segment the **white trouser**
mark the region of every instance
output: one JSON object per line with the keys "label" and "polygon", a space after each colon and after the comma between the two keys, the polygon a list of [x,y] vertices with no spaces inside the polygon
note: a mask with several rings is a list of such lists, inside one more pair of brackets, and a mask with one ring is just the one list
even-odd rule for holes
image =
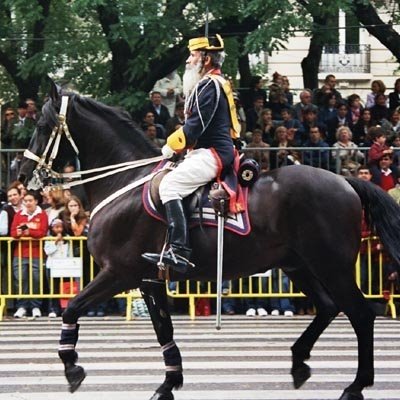
{"label": "white trouser", "polygon": [[161,182],[159,188],[160,197],[163,204],[171,200],[182,199],[188,196],[198,188],[216,177],[219,169],[217,161],[211,150],[209,149],[200,148],[189,152],[178,166],[164,177]]}

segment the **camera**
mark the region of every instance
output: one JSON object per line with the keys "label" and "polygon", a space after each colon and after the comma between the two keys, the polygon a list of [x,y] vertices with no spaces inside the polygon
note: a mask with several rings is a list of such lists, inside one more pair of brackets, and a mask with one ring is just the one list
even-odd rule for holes
{"label": "camera", "polygon": [[18,227],[18,228],[22,230],[27,230],[28,228],[29,227],[25,224],[21,225]]}

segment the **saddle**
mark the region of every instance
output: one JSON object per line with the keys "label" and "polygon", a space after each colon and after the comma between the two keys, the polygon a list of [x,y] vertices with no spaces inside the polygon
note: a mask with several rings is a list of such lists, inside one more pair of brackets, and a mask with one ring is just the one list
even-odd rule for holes
{"label": "saddle", "polygon": [[[248,188],[240,186],[235,172],[233,168],[225,177],[216,187],[215,182],[211,182],[201,187],[192,194],[184,199],[183,202],[188,222],[189,229],[202,225],[217,226],[216,212],[221,212],[225,217],[225,229],[240,235],[249,235],[251,228],[248,213],[247,201],[248,195]],[[161,181],[170,170],[174,168],[174,164],[165,160],[156,166],[155,170],[161,171],[151,180],[144,185],[142,196],[144,208],[149,215],[165,223],[164,208],[162,205],[159,194],[159,186]],[[217,207],[221,204],[220,199],[225,199],[224,204],[228,206],[221,210]]]}

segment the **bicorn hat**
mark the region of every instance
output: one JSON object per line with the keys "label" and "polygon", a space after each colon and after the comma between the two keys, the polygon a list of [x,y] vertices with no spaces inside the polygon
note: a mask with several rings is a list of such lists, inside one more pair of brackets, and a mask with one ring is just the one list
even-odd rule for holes
{"label": "bicorn hat", "polygon": [[190,39],[189,42],[188,47],[190,51],[220,51],[224,50],[224,43],[222,37],[218,34],[217,33],[215,37],[206,38],[208,37],[201,37]]}

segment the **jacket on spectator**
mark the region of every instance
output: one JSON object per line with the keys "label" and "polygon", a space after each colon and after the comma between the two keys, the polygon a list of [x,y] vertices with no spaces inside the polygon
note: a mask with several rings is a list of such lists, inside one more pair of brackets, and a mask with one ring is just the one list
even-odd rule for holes
{"label": "jacket on spectator", "polygon": [[389,109],[385,106],[381,106],[383,105],[376,104],[370,108],[371,116],[372,119],[379,122],[380,123],[382,119],[389,119]]}
{"label": "jacket on spectator", "polygon": [[144,115],[148,112],[152,112],[153,113],[155,118],[154,121],[157,124],[161,124],[164,128],[167,122],[171,117],[169,113],[168,108],[162,104],[160,105],[159,112],[157,110],[151,101],[150,103],[146,104],[142,111],[142,115]]}
{"label": "jacket on spectator", "polygon": [[371,146],[368,152],[368,165],[378,165],[380,160],[384,154],[383,151],[389,149],[389,146],[385,145],[381,145],[378,143],[374,142]]}
{"label": "jacket on spectator", "polygon": [[381,170],[379,174],[373,174],[371,181],[372,182],[379,186],[384,190],[387,191],[395,187],[398,181],[399,175],[397,171],[397,168],[393,167],[392,167],[385,171]]}
{"label": "jacket on spectator", "polygon": [[3,210],[7,213],[7,217],[8,227],[7,235],[9,235],[11,231],[11,225],[13,220],[16,213],[16,212],[14,208],[11,204],[6,204],[5,206],[4,204]]}
{"label": "jacket on spectator", "polygon": [[394,110],[398,107],[400,107],[400,93],[396,92],[392,92],[390,93],[389,94],[389,109],[393,111]]}
{"label": "jacket on spectator", "polygon": [[[303,164],[321,168],[328,169],[329,165],[329,150],[304,150],[303,153]],[[314,147],[319,148],[330,147],[324,140],[320,140],[316,143],[309,140],[304,142],[303,147]]]}
{"label": "jacket on spectator", "polygon": [[[48,229],[48,217],[45,211],[44,211],[38,206],[32,215],[28,214],[25,209],[18,211],[14,217],[11,228],[11,236],[15,238],[19,238],[16,231],[19,226],[26,224],[29,226],[29,234],[21,236],[36,239],[44,237],[47,233]],[[22,257],[27,258],[30,256],[30,246],[29,241],[22,241],[21,247]],[[40,256],[40,250],[39,241],[33,239],[32,244],[32,257],[37,258]],[[14,256],[19,256],[19,246],[16,246],[14,250]]]}

